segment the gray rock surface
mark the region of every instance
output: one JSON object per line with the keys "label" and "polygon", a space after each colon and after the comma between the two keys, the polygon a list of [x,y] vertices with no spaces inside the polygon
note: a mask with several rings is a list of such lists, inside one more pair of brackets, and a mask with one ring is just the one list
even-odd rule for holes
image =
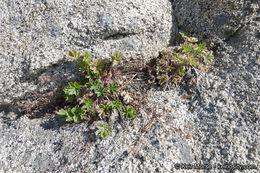
{"label": "gray rock surface", "polygon": [[172,17],[172,9],[171,2],[167,0],[158,1],[130,0],[123,1],[111,0],[106,0],[98,2],[95,0],[82,1],[66,0],[23,1],[14,1],[4,0],[0,2],[0,63],[0,89],[0,102],[10,103],[16,98],[25,97],[25,94],[36,90],[39,86],[37,82],[28,82],[28,79],[36,80],[38,76],[51,66],[55,65],[59,65],[67,60],[68,51],[74,49],[83,51],[88,50],[92,54],[93,58],[106,58],[116,51],[122,52],[126,58],[143,58],[156,57],[159,51],[168,45],[177,28]]}
{"label": "gray rock surface", "polygon": [[259,11],[259,0],[217,0],[213,1],[201,0],[175,0],[173,4],[174,13],[179,29],[184,30],[190,33],[193,33],[202,40],[206,40],[211,41],[215,44],[224,40],[228,40],[234,34],[252,21],[253,18],[257,17],[257,11]]}
{"label": "gray rock surface", "polygon": [[[56,119],[49,117],[44,117],[32,120],[20,115],[16,109],[7,104],[0,107],[0,172],[194,172],[195,170],[185,171],[184,169],[178,170],[173,166],[177,163],[196,163],[213,165],[228,163],[245,165],[250,164],[258,166],[258,170],[243,170],[247,173],[259,172],[260,164],[260,148],[259,125],[260,112],[259,105],[260,73],[259,69],[260,59],[260,44],[259,40],[260,32],[259,12],[245,13],[246,18],[232,18],[233,23],[228,23],[222,14],[241,13],[247,9],[259,7],[255,1],[204,1],[200,0],[188,1],[173,1],[173,13],[176,17],[179,28],[187,30],[202,38],[204,37],[217,44],[215,48],[215,56],[213,68],[207,73],[197,73],[194,84],[190,86],[188,80],[180,86],[176,86],[167,91],[151,90],[148,95],[148,107],[155,108],[160,116],[147,131],[142,132],[141,128],[151,120],[152,113],[141,112],[134,121],[118,122],[114,120],[119,115],[113,114],[113,131],[110,138],[102,140],[94,136],[95,124],[78,124],[64,125]],[[52,78],[60,79],[65,73],[69,73],[68,81],[77,77],[72,70],[75,65],[62,62],[40,73],[33,73],[37,78],[30,81],[43,92],[53,89],[59,83]],[[19,76],[21,70],[17,64],[24,62],[14,58],[18,53],[11,54],[1,50],[1,61],[10,65],[2,68],[3,74],[9,75],[6,81],[19,85],[19,81],[13,80],[10,76],[21,79],[26,72]],[[22,56],[30,58],[26,52],[33,50],[26,46],[20,49]],[[218,23],[223,29],[214,28],[215,14],[219,14]],[[228,3],[238,3],[239,8],[233,11],[229,8]],[[61,5],[53,5],[52,9],[69,10],[60,6],[67,1],[60,1]],[[232,34],[226,36],[223,28],[232,28]],[[231,170],[211,169],[210,172],[232,172]],[[182,99],[181,95],[196,94],[190,99]],[[0,7],[4,7],[13,4],[2,1]],[[15,37],[18,41],[8,41],[16,47],[20,37]],[[2,40],[2,35],[12,29],[3,32],[1,21],[0,35]],[[205,9],[199,13],[191,13],[199,8]],[[67,47],[76,45],[69,42],[64,41]],[[151,1],[151,3],[163,4],[164,1]],[[148,9],[148,5],[143,2],[142,5]],[[7,94],[3,98],[11,100]],[[197,172],[209,172],[209,170],[201,170]],[[23,84],[29,82],[26,77]],[[75,16],[75,20],[80,19],[80,16]],[[44,15],[51,14],[47,10]],[[67,51],[65,45],[63,53]],[[22,13],[15,12],[17,16]],[[206,29],[201,30],[200,25]],[[214,8],[211,9],[210,2]],[[47,45],[46,49],[52,47]],[[191,26],[195,26],[190,31]],[[7,46],[7,42],[2,44]],[[47,73],[51,77],[46,77]]]}

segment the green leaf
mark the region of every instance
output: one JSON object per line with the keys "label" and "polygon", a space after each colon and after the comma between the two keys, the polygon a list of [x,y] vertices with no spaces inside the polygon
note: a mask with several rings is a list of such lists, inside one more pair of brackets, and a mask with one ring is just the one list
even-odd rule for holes
{"label": "green leaf", "polygon": [[206,50],[207,46],[206,48],[206,43],[200,43],[199,46],[198,46],[200,50]]}
{"label": "green leaf", "polygon": [[90,68],[90,64],[91,66],[92,61],[90,57],[90,54],[86,51],[83,56],[83,59],[78,59],[79,63],[79,69],[83,72],[85,72],[89,70]]}
{"label": "green leaf", "polygon": [[75,51],[77,50],[71,50],[73,51],[69,51],[69,56],[76,58],[77,61],[79,59],[81,55],[80,56],[80,52]]}
{"label": "green leaf", "polygon": [[80,92],[80,86],[77,82],[71,83],[73,82],[69,82],[69,86],[65,88],[64,89],[64,95],[67,100],[71,101],[75,96],[79,96]]}
{"label": "green leaf", "polygon": [[120,87],[114,82],[112,83],[110,83],[108,87],[108,92],[112,95],[115,93],[117,93],[117,89]]}
{"label": "green leaf", "polygon": [[105,66],[104,62],[100,59],[98,59],[96,63],[96,69],[100,72],[102,72]]}
{"label": "green leaf", "polygon": [[178,53],[173,53],[173,56],[177,57],[178,59],[182,58],[180,54]]}
{"label": "green leaf", "polygon": [[193,66],[196,67],[197,66],[197,62],[193,59],[192,58],[188,58],[189,63]]}
{"label": "green leaf", "polygon": [[69,116],[68,109],[67,107],[67,109],[63,110],[65,109],[61,109],[57,114],[58,114],[58,118],[60,118],[64,123],[66,121],[68,116]]}
{"label": "green leaf", "polygon": [[192,43],[198,42],[198,39],[194,37],[189,37],[185,34],[187,33],[182,32],[179,32],[181,36],[182,36],[184,40]]}
{"label": "green leaf", "polygon": [[179,75],[184,76],[185,72],[186,71],[182,68],[178,68],[180,69],[178,71]]}
{"label": "green leaf", "polygon": [[182,50],[183,48],[182,53],[187,53],[192,52],[192,47],[188,45],[183,45]]}
{"label": "green leaf", "polygon": [[85,103],[83,107],[82,108],[88,111],[90,111],[92,109],[94,102],[89,98],[87,98],[84,103]]}
{"label": "green leaf", "polygon": [[194,55],[199,57],[202,53],[202,51],[200,50],[196,50],[195,52],[194,50]]}
{"label": "green leaf", "polygon": [[114,100],[116,101],[111,102],[109,106],[109,108],[113,110],[114,109],[120,110],[121,106],[121,104],[118,100]]}
{"label": "green leaf", "polygon": [[108,114],[110,110],[108,105],[100,105],[98,112],[100,118],[104,118],[104,116]]}
{"label": "green leaf", "polygon": [[90,80],[88,84],[87,83],[87,87],[89,87],[91,91],[92,89],[96,95],[97,94],[98,97],[102,96],[104,97],[107,92],[104,87],[100,82],[97,81],[99,80],[92,81],[94,80]]}
{"label": "green leaf", "polygon": [[96,135],[104,139],[108,137],[109,137],[109,135],[112,131],[110,126],[106,123],[100,124],[102,123],[98,123],[97,125],[98,131],[97,129]]}
{"label": "green leaf", "polygon": [[83,58],[84,56],[83,61],[90,65],[92,61],[90,57],[90,53],[87,51],[85,51],[83,56]]}
{"label": "green leaf", "polygon": [[128,105],[123,111],[123,115],[125,119],[131,119],[135,117],[136,115],[136,111],[133,107]]}
{"label": "green leaf", "polygon": [[115,66],[119,64],[123,56],[123,54],[119,52],[115,52],[114,55],[111,56],[111,58],[113,66]]}
{"label": "green leaf", "polygon": [[182,78],[183,77],[177,76],[176,76],[172,78],[172,82],[176,84],[180,82]]}
{"label": "green leaf", "polygon": [[207,53],[205,56],[204,60],[207,62],[211,62],[214,57],[211,53]]}
{"label": "green leaf", "polygon": [[95,92],[99,98],[101,96],[104,97],[105,96],[107,92],[103,86],[101,86],[96,90],[95,91]]}
{"label": "green leaf", "polygon": [[181,32],[179,32],[183,39],[187,39],[188,36],[183,32],[179,31]]}
{"label": "green leaf", "polygon": [[188,62],[185,58],[185,61],[184,59],[182,65],[184,66],[188,66]]}
{"label": "green leaf", "polygon": [[95,79],[99,77],[101,75],[98,73],[96,73],[91,70],[88,70],[88,72],[85,77],[89,79]]}
{"label": "green leaf", "polygon": [[65,96],[66,101],[71,102],[75,99],[75,96],[73,95],[69,95],[66,93],[64,93],[64,98]]}
{"label": "green leaf", "polygon": [[86,85],[89,89],[90,88],[93,86],[94,80],[90,78],[89,80],[90,81],[86,83]]}
{"label": "green leaf", "polygon": [[170,71],[174,68],[172,66],[168,66],[167,69],[169,71]]}
{"label": "green leaf", "polygon": [[93,61],[90,66],[90,70],[95,73],[99,73],[100,71],[98,70],[101,70],[97,68],[98,64],[98,62],[99,64],[101,60],[100,59],[96,59],[98,60]]}
{"label": "green leaf", "polygon": [[161,53],[164,57],[168,55],[168,54],[166,51],[162,51]]}
{"label": "green leaf", "polygon": [[75,80],[74,84],[73,82],[69,82],[69,87],[65,88],[65,92],[70,95],[77,95],[75,96],[79,95],[80,87],[80,86]]}
{"label": "green leaf", "polygon": [[78,122],[82,120],[83,119],[85,115],[85,111],[78,107],[75,107],[71,109],[71,111],[73,118],[74,122]]}
{"label": "green leaf", "polygon": [[93,92],[97,92],[101,85],[100,81],[99,83],[98,80],[92,81],[92,79],[89,83],[90,89],[93,90],[95,91]]}
{"label": "green leaf", "polygon": [[158,62],[162,65],[164,64],[164,59],[162,59]]}
{"label": "green leaf", "polygon": [[58,116],[62,121],[69,122],[77,122],[81,121],[85,117],[86,113],[84,110],[78,107],[73,107],[75,108],[70,109],[72,108],[65,108],[65,110],[63,109],[58,112]]}
{"label": "green leaf", "polygon": [[162,74],[162,75],[157,77],[158,80],[159,78],[159,84],[161,85],[166,82],[167,82],[168,78],[168,77]]}
{"label": "green leaf", "polygon": [[[177,53],[173,53],[173,56],[177,57],[178,61],[179,64],[183,63],[184,59],[181,55]],[[172,62],[176,61],[174,60],[173,58]]]}

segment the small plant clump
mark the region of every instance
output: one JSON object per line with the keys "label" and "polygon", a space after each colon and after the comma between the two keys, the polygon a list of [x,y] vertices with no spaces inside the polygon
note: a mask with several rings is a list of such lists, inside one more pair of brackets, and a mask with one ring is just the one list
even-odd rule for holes
{"label": "small plant clump", "polygon": [[[94,117],[101,119],[107,118],[113,110],[117,110],[122,115],[124,119],[133,119],[137,114],[135,108],[130,104],[133,100],[126,91],[122,91],[125,86],[119,86],[121,81],[115,80],[117,71],[115,67],[119,64],[123,56],[122,53],[117,52],[111,56],[111,59],[98,59],[94,61],[90,58],[90,54],[86,51],[83,55],[73,49],[69,54],[71,58],[79,63],[79,68],[85,78],[79,81],[69,82],[67,87],[63,90],[66,101],[70,103],[70,107],[68,106],[58,112],[58,117],[65,122],[79,122],[83,120],[88,120]],[[161,52],[159,58],[153,60],[150,65],[145,65],[145,72],[149,74],[148,80],[152,79],[156,81],[161,85],[171,82],[175,83],[179,83],[190,67],[195,67],[202,71],[202,69],[207,69],[207,67],[213,59],[213,53],[206,48],[206,43],[198,43],[198,39],[188,36],[182,32],[179,33],[183,38],[185,42],[179,46],[175,47],[173,52],[165,51]],[[112,131],[110,126],[106,123],[100,123],[96,125],[98,129],[96,133],[99,136],[106,139]],[[137,75],[137,71],[133,77]]]}
{"label": "small plant clump", "polygon": [[109,137],[109,135],[112,131],[110,126],[106,123],[101,124],[103,123],[98,123],[97,126],[98,130],[96,131],[96,135],[104,139],[108,137]]}
{"label": "small plant clump", "polygon": [[156,60],[156,74],[157,80],[160,85],[162,85],[169,82],[178,83],[182,80],[182,78],[185,74],[189,66],[190,67],[194,67],[199,69],[203,69],[203,67],[207,65],[212,61],[213,57],[212,51],[207,50],[206,43],[199,43],[198,45],[198,39],[197,39],[193,37],[188,37],[185,33],[181,32],[180,33],[180,34],[183,38],[185,41],[184,43],[174,49],[174,52],[167,52],[165,51],[161,52],[161,54],[160,58]]}
{"label": "small plant clump", "polygon": [[[124,103],[120,97],[119,90],[120,87],[118,83],[115,79],[115,73],[113,69],[114,66],[118,65],[123,55],[118,52],[111,56],[111,60],[103,60],[99,59],[95,61],[92,61],[88,52],[86,52],[82,55],[74,50],[69,52],[69,54],[73,60],[79,61],[79,70],[84,74],[84,79],[78,82],[69,82],[68,86],[63,90],[66,101],[75,106],[71,107],[66,107],[58,112],[58,117],[65,122],[78,122],[84,120],[89,120],[93,116],[97,116],[101,119],[103,119],[109,115],[111,111],[116,110],[122,113],[125,119],[134,118],[136,115],[136,110],[131,106]],[[108,137],[111,130],[108,124],[102,124],[104,125],[99,124],[97,125],[98,129],[97,134],[103,138]]]}

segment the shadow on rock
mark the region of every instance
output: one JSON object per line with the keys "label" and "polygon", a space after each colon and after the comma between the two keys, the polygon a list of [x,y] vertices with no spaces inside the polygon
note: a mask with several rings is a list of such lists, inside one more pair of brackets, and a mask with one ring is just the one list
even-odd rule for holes
{"label": "shadow on rock", "polygon": [[56,118],[51,118],[53,119],[50,119],[46,121],[40,125],[44,130],[54,130],[52,131],[56,130],[59,130],[60,128],[63,124],[60,120]]}
{"label": "shadow on rock", "polygon": [[72,81],[80,78],[80,74],[79,76],[78,73],[75,62],[70,62],[60,61],[58,63],[43,69],[39,69],[36,73],[26,75],[24,79],[27,79],[24,81],[19,81],[23,83],[23,82],[30,83],[35,89],[31,90],[20,97],[16,99],[11,103],[2,103],[0,106],[0,112],[4,112],[5,115],[11,112],[17,113],[16,119],[17,119],[25,114],[31,119],[35,118],[39,118],[48,115],[56,113],[54,112],[65,106],[65,101],[63,97],[63,92],[62,90],[66,84],[70,81]]}

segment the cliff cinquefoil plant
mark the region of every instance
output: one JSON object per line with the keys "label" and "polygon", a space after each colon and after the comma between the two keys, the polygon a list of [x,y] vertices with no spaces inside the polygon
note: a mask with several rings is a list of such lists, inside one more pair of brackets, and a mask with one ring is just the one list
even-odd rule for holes
{"label": "cliff cinquefoil plant", "polygon": [[183,38],[185,41],[184,43],[176,47],[175,46],[174,52],[169,52],[165,51],[161,52],[160,58],[157,59],[156,66],[156,74],[158,82],[161,85],[168,82],[179,83],[189,67],[194,67],[202,70],[203,66],[206,66],[212,61],[213,57],[212,51],[207,50],[206,43],[197,43],[199,39],[192,37],[188,37],[185,33],[181,32],[180,33],[180,34]]}
{"label": "cliff cinquefoil plant", "polygon": [[[111,111],[116,110],[122,113],[126,119],[133,118],[137,115],[135,109],[131,106],[123,102],[121,96],[118,91],[120,87],[118,83],[115,79],[115,73],[113,69],[114,66],[118,65],[123,55],[118,52],[111,56],[111,60],[103,60],[99,59],[92,61],[88,52],[86,52],[82,55],[75,50],[68,52],[72,60],[78,61],[80,71],[84,74],[84,79],[78,82],[69,82],[67,87],[63,90],[66,101],[71,103],[75,107],[66,107],[58,112],[58,117],[62,120],[66,122],[79,122],[83,120],[88,120],[94,116],[98,116],[101,120],[110,115]],[[107,138],[112,130],[107,123],[102,124],[104,125],[98,124],[98,129],[97,134],[103,138]]]}
{"label": "cliff cinquefoil plant", "polygon": [[[65,122],[79,122],[83,120],[88,120],[95,117],[103,120],[110,115],[112,111],[117,111],[122,115],[125,120],[134,118],[137,114],[135,108],[131,104],[133,105],[133,98],[128,93],[123,90],[124,87],[130,83],[133,78],[137,75],[138,71],[136,70],[134,75],[126,85],[120,86],[123,82],[118,79],[116,80],[116,74],[120,74],[118,68],[116,68],[119,64],[123,56],[122,53],[117,52],[112,55],[110,59],[103,59],[92,60],[89,53],[85,52],[82,56],[79,52],[73,50],[69,52],[71,59],[78,62],[78,66],[84,77],[81,81],[69,82],[67,87],[63,89],[65,100],[71,105],[66,107],[58,112],[58,117]],[[198,39],[188,36],[182,32],[179,33],[184,38],[184,43],[174,48],[172,52],[166,51],[161,52],[159,57],[152,60],[150,64],[143,67],[145,71],[149,75],[148,80],[152,79],[156,81],[161,85],[171,82],[175,83],[179,83],[189,68],[208,69],[206,67],[210,64],[213,58],[212,52],[207,49],[206,43],[198,43]],[[103,138],[107,138],[111,132],[110,126],[106,123],[100,123],[96,125],[98,129],[96,133],[99,136]],[[127,69],[122,69],[128,72]]]}

